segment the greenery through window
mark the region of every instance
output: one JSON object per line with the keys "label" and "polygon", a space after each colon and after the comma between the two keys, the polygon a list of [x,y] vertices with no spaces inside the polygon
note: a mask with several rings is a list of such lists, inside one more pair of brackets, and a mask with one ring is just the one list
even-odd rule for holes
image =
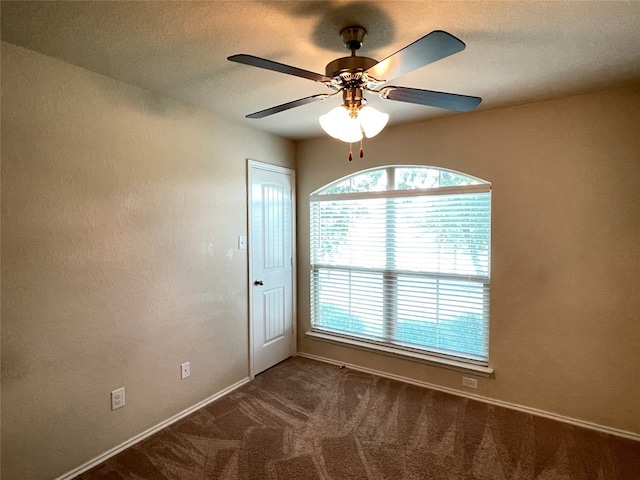
{"label": "greenery through window", "polygon": [[491,190],[488,182],[457,172],[432,167],[390,166],[360,172],[334,182],[310,195],[311,239],[311,318],[313,331],[365,341],[401,349],[427,353],[481,365],[488,365],[488,352],[491,216]]}

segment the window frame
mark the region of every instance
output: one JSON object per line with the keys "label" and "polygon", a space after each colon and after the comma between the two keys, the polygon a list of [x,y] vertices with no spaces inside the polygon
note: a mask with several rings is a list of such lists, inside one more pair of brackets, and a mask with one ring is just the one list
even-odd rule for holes
{"label": "window frame", "polygon": [[[437,195],[489,193],[489,229],[491,224],[491,183],[470,175],[445,168],[421,165],[389,165],[362,170],[336,180],[311,193],[309,197],[311,213],[316,202],[364,199],[390,199],[402,197],[427,197]],[[438,352],[437,348],[419,348],[403,346],[382,341],[352,336],[343,333],[324,330],[313,325],[314,302],[320,295],[312,289],[318,288],[312,275],[319,274],[319,269],[334,268],[334,266],[311,262],[310,268],[311,281],[310,290],[312,329],[305,334],[317,340],[346,345],[353,347],[454,369],[489,376],[494,370],[489,366],[488,345],[489,316],[488,309],[490,278],[490,230],[489,236],[487,276],[475,279],[486,291],[486,315],[483,314],[483,330],[486,334],[487,349],[486,359],[462,358],[446,353]],[[442,172],[470,181],[466,185],[440,186],[425,188],[411,188],[397,189],[395,174],[398,169],[430,170],[439,172],[441,182]],[[336,188],[347,181],[351,182],[359,177],[376,171],[384,172],[386,179],[385,189],[376,188],[370,191],[340,191],[332,193]],[[399,276],[403,274],[396,268],[391,270],[385,267],[380,269],[385,279],[383,312],[387,312],[392,306],[385,304],[395,298],[386,292],[387,288],[397,288]],[[382,328],[397,328],[398,322],[397,310],[389,323],[389,313],[383,313]],[[356,271],[362,268],[348,264],[349,271]],[[436,273],[434,279],[444,278],[448,274]],[[310,248],[313,256],[314,239],[310,237]],[[313,223],[313,213],[309,219]],[[388,242],[384,250],[388,252]],[[422,271],[417,276],[425,276]],[[310,235],[314,228],[311,224]],[[350,182],[348,189],[353,189]]]}

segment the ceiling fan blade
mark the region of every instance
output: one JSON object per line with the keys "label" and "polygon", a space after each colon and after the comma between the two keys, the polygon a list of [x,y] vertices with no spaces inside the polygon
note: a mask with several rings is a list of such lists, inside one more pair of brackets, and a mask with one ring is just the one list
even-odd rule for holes
{"label": "ceiling fan blade", "polygon": [[461,51],[465,48],[465,44],[460,40],[452,35],[444,31],[436,30],[423,37],[386,58],[367,70],[368,74],[379,80],[383,80],[387,81],[434,62]]}
{"label": "ceiling fan blade", "polygon": [[261,118],[293,108],[311,103],[328,98],[335,94],[318,94],[313,96],[305,97],[300,99],[276,106],[263,110],[247,115],[246,114],[246,118]]}
{"label": "ceiling fan blade", "polygon": [[402,87],[396,87],[390,86],[382,88],[379,92],[380,97],[385,99],[405,102],[430,106],[463,112],[467,112],[473,109],[482,102],[482,98],[450,93]]}
{"label": "ceiling fan blade", "polygon": [[329,83],[332,79],[324,75],[287,65],[273,61],[250,55],[244,54],[239,54],[228,57],[227,59],[231,61],[261,68],[273,71],[287,74],[307,79],[322,83]]}

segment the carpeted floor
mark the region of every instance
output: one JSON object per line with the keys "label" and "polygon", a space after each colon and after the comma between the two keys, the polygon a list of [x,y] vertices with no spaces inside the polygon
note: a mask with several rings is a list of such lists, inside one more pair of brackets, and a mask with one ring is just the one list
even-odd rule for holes
{"label": "carpeted floor", "polygon": [[151,480],[250,479],[306,480],[311,479],[440,479],[635,480],[640,478],[640,443],[557,422],[543,418],[298,357],[294,357],[257,376],[255,380],[119,454],[77,478],[83,480],[147,479]]}

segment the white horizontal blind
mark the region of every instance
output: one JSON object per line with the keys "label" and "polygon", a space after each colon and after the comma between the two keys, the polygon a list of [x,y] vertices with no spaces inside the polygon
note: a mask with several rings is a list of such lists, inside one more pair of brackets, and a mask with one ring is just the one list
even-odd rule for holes
{"label": "white horizontal blind", "polygon": [[473,363],[488,364],[488,349],[491,203],[489,185],[470,185],[430,190],[380,191],[373,193],[314,195],[311,200],[311,317],[314,330],[465,360]]}

